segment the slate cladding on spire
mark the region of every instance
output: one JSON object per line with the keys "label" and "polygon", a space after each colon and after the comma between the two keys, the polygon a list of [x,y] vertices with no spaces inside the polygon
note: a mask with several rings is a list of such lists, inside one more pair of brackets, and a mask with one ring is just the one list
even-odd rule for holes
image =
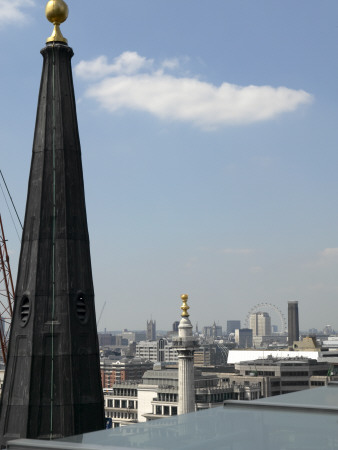
{"label": "slate cladding on spire", "polygon": [[23,234],[22,240],[8,358],[2,398],[0,421],[0,442],[3,446],[8,440],[19,437],[53,439],[103,429],[104,425],[104,409],[100,375],[99,356],[89,242],[87,224],[80,145],[71,68],[71,58],[74,52],[65,43],[51,42],[41,51],[43,58],[43,67],[39,97]]}

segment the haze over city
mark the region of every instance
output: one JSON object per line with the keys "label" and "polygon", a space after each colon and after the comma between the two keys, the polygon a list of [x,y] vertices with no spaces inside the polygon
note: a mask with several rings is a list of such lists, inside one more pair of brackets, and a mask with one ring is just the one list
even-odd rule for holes
{"label": "haze over city", "polygon": [[[299,300],[300,329],[322,328],[329,323],[338,330],[338,320],[334,313],[338,293],[337,274],[338,253],[337,224],[337,118],[338,106],[337,79],[338,5],[336,1],[228,1],[121,1],[101,0],[98,6],[87,0],[69,2],[71,18],[61,29],[75,52],[73,64],[83,162],[97,314],[107,302],[98,329],[142,329],[151,316],[156,320],[158,329],[168,329],[179,316],[180,294],[188,292],[192,323],[208,325],[215,321],[224,326],[229,319],[243,320],[252,306],[265,301],[276,305],[286,314],[288,300]],[[50,33],[50,23],[41,21],[46,2],[35,0],[0,1],[0,42],[2,58],[0,94],[4,107],[0,108],[1,168],[21,218],[24,214],[42,57],[39,52]],[[0,206],[15,279],[20,247],[18,237],[1,193]]]}

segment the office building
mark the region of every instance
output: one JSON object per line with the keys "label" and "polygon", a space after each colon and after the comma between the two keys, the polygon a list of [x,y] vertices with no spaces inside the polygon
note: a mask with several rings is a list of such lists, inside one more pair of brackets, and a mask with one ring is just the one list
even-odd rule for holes
{"label": "office building", "polygon": [[272,334],[271,329],[271,319],[269,314],[265,312],[258,312],[251,314],[249,320],[249,328],[252,329],[253,333],[253,337],[257,336],[261,337],[262,336],[269,336]]}
{"label": "office building", "polygon": [[123,330],[122,334],[122,338],[128,340],[128,343],[135,342],[139,342],[145,340],[146,340],[146,332],[144,331],[133,331]]}
{"label": "office building", "polygon": [[113,345],[113,335],[109,333],[100,333],[98,334],[99,346],[108,346]]}
{"label": "office building", "polygon": [[218,345],[213,343],[214,344],[201,344],[194,352],[194,366],[197,367],[218,366],[226,364],[227,354],[227,348],[223,349],[222,345]]}
{"label": "office building", "polygon": [[148,360],[152,362],[177,362],[178,358],[177,350],[174,345],[172,341],[169,341],[165,338],[161,338],[156,341],[142,341],[136,344],[135,358],[144,359]]}
{"label": "office building", "polygon": [[272,358],[267,360],[258,360],[242,362],[235,364],[235,368],[239,373],[239,375],[245,377],[249,376],[258,377],[256,376],[266,377],[264,384],[264,390],[261,396],[267,397],[290,393],[314,387],[327,385],[330,379],[329,374],[331,365],[327,362],[319,362],[313,359],[303,358],[275,359]]}
{"label": "office building", "polygon": [[240,329],[241,328],[241,324],[240,320],[228,320],[227,323],[227,334],[234,333],[236,329]]}
{"label": "office building", "polygon": [[288,343],[289,347],[293,346],[294,341],[298,341],[299,339],[299,326],[298,305],[298,301],[289,301],[288,304]]}
{"label": "office building", "polygon": [[177,333],[178,331],[179,321],[175,321],[174,323],[173,321],[172,330],[172,331]]}
{"label": "office building", "polygon": [[138,412],[138,403],[137,388],[139,381],[132,381],[130,380],[117,383],[110,389],[104,389],[105,413],[106,418],[111,419],[112,428],[129,425],[138,422],[137,418]]}
{"label": "office building", "polygon": [[[105,409],[106,417],[112,419],[112,428],[131,424],[137,422],[144,422],[177,415],[179,404],[179,383],[177,366],[168,365],[164,363],[156,363],[152,369],[146,371],[139,382],[123,382],[115,384],[111,389],[105,389]],[[199,370],[194,370],[194,410],[201,410],[219,406],[226,400],[240,397],[242,391],[240,385],[223,380],[219,374],[206,374]],[[254,398],[258,398],[260,390],[257,383],[248,386],[247,391],[251,391]]]}
{"label": "office building", "polygon": [[235,332],[235,341],[238,347],[241,348],[252,348],[253,344],[253,331],[254,330],[245,328],[243,329],[236,329]]}
{"label": "office building", "polygon": [[127,381],[131,381],[140,380],[145,372],[151,368],[152,368],[153,364],[149,361],[137,359],[131,359],[123,358],[119,360],[114,360],[107,358],[101,358],[100,363],[101,379],[103,388],[112,388],[115,383],[119,383]]}

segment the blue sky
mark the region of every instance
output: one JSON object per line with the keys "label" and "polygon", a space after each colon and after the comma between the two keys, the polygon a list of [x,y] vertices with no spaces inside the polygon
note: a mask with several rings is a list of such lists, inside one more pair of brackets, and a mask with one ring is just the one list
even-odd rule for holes
{"label": "blue sky", "polygon": [[[228,0],[129,0],[69,1],[69,19],[60,27],[75,53],[72,61],[82,150],[97,310],[97,316],[106,302],[99,329],[144,328],[147,319],[156,319],[158,328],[167,330],[179,316],[180,294],[187,292],[190,298],[191,320],[201,327],[215,321],[224,327],[229,319],[244,319],[251,307],[260,302],[270,302],[286,313],[288,300],[299,300],[301,329],[331,325],[338,330],[337,300],[338,296],[337,130],[338,108],[337,76],[338,4],[337,0]],[[44,16],[45,0],[0,0],[0,100],[1,167],[21,217],[24,213],[42,58],[39,52],[53,28]],[[20,245],[0,191],[0,205],[11,255],[12,269],[16,274]]]}

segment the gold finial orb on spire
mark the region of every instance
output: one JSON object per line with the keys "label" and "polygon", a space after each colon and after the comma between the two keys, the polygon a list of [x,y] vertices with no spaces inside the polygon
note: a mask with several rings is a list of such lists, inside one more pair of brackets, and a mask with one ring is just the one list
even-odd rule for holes
{"label": "gold finial orb on spire", "polygon": [[188,310],[190,308],[187,304],[188,299],[188,295],[186,294],[182,294],[181,297],[183,303],[182,304],[181,308],[182,312],[181,316],[184,317],[189,317]]}
{"label": "gold finial orb on spire", "polygon": [[48,20],[54,25],[54,29],[52,35],[48,38],[46,42],[62,42],[67,44],[67,39],[63,37],[60,28],[60,24],[66,20],[68,16],[68,7],[66,3],[62,0],[49,0],[46,6],[45,13]]}

